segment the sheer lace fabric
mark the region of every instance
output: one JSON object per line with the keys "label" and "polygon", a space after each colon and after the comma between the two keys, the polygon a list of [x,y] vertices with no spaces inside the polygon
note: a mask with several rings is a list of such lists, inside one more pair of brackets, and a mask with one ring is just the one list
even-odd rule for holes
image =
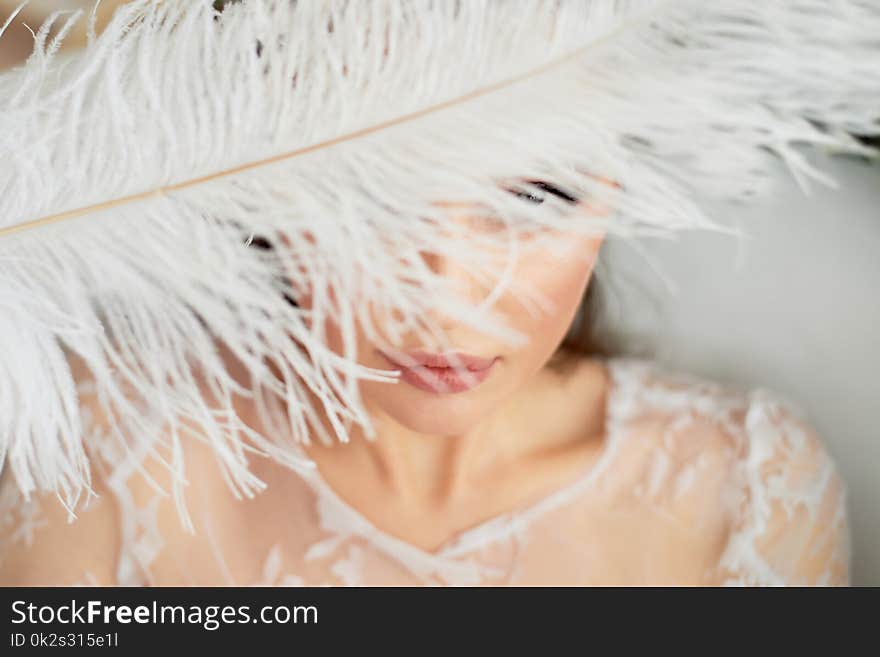
{"label": "sheer lace fabric", "polygon": [[[119,524],[113,584],[130,585],[722,585],[848,585],[851,544],[846,509],[846,488],[828,451],[794,404],[765,389],[740,390],[663,368],[644,358],[607,358],[612,383],[606,410],[606,440],[599,458],[572,481],[529,506],[502,514],[458,534],[436,551],[423,550],[382,530],[333,492],[316,471],[290,472],[278,489],[230,504],[231,492],[208,457],[187,461],[187,502],[196,532],[186,533],[168,496],[150,484],[141,455],[120,453],[94,429],[93,439],[104,467],[109,495]],[[35,544],[45,523],[40,501],[21,501],[8,483],[2,491],[4,542]],[[90,572],[82,572],[77,584],[103,583]]]}

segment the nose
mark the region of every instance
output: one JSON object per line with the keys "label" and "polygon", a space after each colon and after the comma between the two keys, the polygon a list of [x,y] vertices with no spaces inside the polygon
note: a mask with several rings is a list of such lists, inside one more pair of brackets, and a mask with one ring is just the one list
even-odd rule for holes
{"label": "nose", "polygon": [[[443,223],[448,229],[443,231],[445,239],[441,239],[441,247],[435,250],[425,249],[419,252],[426,265],[436,274],[446,280],[458,298],[467,303],[470,308],[494,306],[505,293],[518,266],[519,258],[519,249],[505,238],[505,223],[472,203],[443,201],[434,204],[444,210]],[[477,249],[473,257],[464,256],[469,249]],[[500,240],[479,241],[480,237],[496,237]],[[501,285],[502,281],[507,281],[508,285]]]}
{"label": "nose", "polygon": [[[476,264],[469,265],[453,253],[439,253],[434,251],[422,250],[420,254],[423,261],[431,272],[444,280],[449,290],[471,306],[478,305],[484,302],[491,291],[486,284],[492,281],[481,281],[480,272],[472,271]],[[484,277],[489,278],[489,272],[482,272]]]}
{"label": "nose", "polygon": [[[468,257],[466,253],[470,246],[467,239],[473,229],[470,218],[467,214],[455,213],[447,219],[449,227],[455,226],[461,230],[450,231],[448,239],[441,239],[435,248],[424,248],[418,252],[425,265],[434,275],[443,280],[443,293],[455,299],[456,305],[463,304],[461,310],[492,306],[501,291],[496,288],[497,279],[505,274],[506,263],[500,263],[498,258]],[[427,304],[429,319],[444,331],[461,324],[462,320],[443,312],[440,298],[433,300],[429,299]]]}

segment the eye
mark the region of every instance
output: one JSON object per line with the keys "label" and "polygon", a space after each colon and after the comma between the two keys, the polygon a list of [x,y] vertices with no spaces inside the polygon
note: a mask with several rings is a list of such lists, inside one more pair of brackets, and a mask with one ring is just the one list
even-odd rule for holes
{"label": "eye", "polygon": [[524,191],[520,189],[508,189],[509,192],[514,195],[518,198],[535,204],[542,204],[544,201],[544,197]]}
{"label": "eye", "polygon": [[526,189],[520,188],[506,188],[510,193],[527,202],[538,204],[542,204],[545,200],[548,194],[552,195],[570,204],[575,204],[579,201],[576,197],[555,185],[542,180],[529,180],[525,183],[532,187]]}

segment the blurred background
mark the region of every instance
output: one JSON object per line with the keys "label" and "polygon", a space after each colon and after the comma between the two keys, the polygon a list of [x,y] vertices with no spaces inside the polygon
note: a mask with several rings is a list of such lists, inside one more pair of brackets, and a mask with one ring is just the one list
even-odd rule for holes
{"label": "blurred background", "polygon": [[[654,357],[663,364],[726,383],[774,390],[798,404],[823,438],[849,485],[848,507],[853,531],[853,584],[880,586],[880,233],[880,162],[811,152],[811,157],[838,181],[838,190],[815,186],[808,195],[778,166],[778,193],[745,209],[716,206],[716,216],[747,228],[747,240],[705,232],[678,233],[677,239],[610,240],[603,248],[596,282],[602,287],[602,326],[626,352]],[[0,69],[17,65],[30,53],[33,31],[52,10],[93,7],[95,0],[32,0],[0,40]],[[100,27],[125,0],[103,0],[96,11]],[[86,41],[83,23],[65,41],[64,49],[75,49]],[[0,0],[0,26],[18,5],[18,0]]]}
{"label": "blurred background", "polygon": [[817,187],[807,196],[779,165],[777,194],[739,211],[717,206],[715,214],[747,227],[748,240],[704,232],[679,233],[676,240],[609,241],[603,246],[600,265],[605,329],[629,351],[648,354],[673,368],[748,387],[759,386],[779,392],[798,404],[826,443],[849,487],[848,507],[853,531],[853,585],[880,585],[880,163],[813,153],[812,158],[838,181],[839,190]]}
{"label": "blurred background", "polygon": [[[96,5],[96,0],[28,0],[27,4],[10,26],[0,41],[0,68],[7,68],[18,63],[27,57],[30,52],[33,40],[30,30],[37,31],[45,18],[53,12],[81,9],[91,12]],[[125,0],[102,0],[97,5],[96,14],[98,29],[108,21],[117,7],[125,3]],[[86,41],[86,20],[80,20],[62,46],[67,50],[81,47]],[[8,17],[22,4],[24,0],[0,0],[0,27],[5,24]]]}

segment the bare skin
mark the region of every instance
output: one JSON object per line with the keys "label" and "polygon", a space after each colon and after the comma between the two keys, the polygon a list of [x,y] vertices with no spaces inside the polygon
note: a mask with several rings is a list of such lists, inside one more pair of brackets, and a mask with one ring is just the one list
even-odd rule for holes
{"label": "bare skin", "polygon": [[[551,259],[539,255],[523,262],[517,274],[536,284],[556,303],[556,312],[537,320],[529,317],[509,298],[499,303],[509,322],[532,337],[527,349],[516,351],[447,325],[456,346],[475,355],[500,358],[496,372],[479,387],[461,395],[435,395],[405,385],[364,384],[363,393],[381,438],[371,443],[356,431],[349,445],[328,447],[316,443],[306,448],[328,486],[378,528],[430,553],[437,550],[460,532],[511,509],[520,508],[562,487],[594,463],[607,442],[602,428],[610,382],[602,360],[580,357],[572,368],[557,370],[549,365],[592,274],[592,262],[604,239],[571,238],[571,253],[587,257]],[[601,569],[603,581],[618,584],[716,584],[725,574],[714,569],[732,528],[713,501],[729,460],[728,441],[712,422],[695,421],[678,447],[665,445],[663,417],[639,422],[637,452],[628,462],[639,463],[638,457],[671,448],[671,462],[685,464],[697,454],[705,460],[706,479],[689,495],[653,508],[627,492],[644,482],[636,466],[616,484],[626,493],[611,507],[603,498],[582,509],[567,528],[571,552],[554,542],[551,559],[542,560],[537,583],[580,584],[567,567],[585,560],[580,540],[599,536],[607,558]],[[67,513],[52,494],[38,497],[42,524],[30,541],[17,540],[0,552],[0,585],[115,584],[122,526],[114,497],[100,471],[93,474],[96,498],[77,510],[77,522],[67,523]],[[230,492],[209,449],[196,441],[185,441],[183,448],[191,483],[186,500],[194,518],[210,511],[219,521],[226,554],[245,568],[259,568],[261,548],[277,538],[279,524],[298,511],[296,474],[265,458],[255,458],[250,466],[269,487],[251,500],[237,500]],[[151,567],[153,585],[228,584],[203,531],[194,537],[184,531],[172,501],[167,497],[158,504],[157,519],[166,548]],[[778,508],[758,549],[771,553],[778,541],[785,559],[806,583],[816,582],[825,574],[835,544],[827,541],[795,558],[785,541],[806,533]],[[20,62],[28,54],[32,37],[18,20],[0,42],[0,68]],[[156,490],[142,476],[132,477],[128,490],[141,508],[148,504]],[[379,368],[391,367],[363,338],[359,350],[364,364]],[[157,462],[147,462],[144,469],[164,490],[170,490],[170,476]],[[462,277],[453,264],[434,258],[430,264],[451,277]],[[257,427],[256,415],[245,400],[238,400],[241,418]],[[16,525],[0,521],[0,540],[15,534]],[[477,301],[486,292],[460,279]],[[846,571],[837,570],[831,582],[846,584]],[[468,219],[451,204],[456,220]],[[8,477],[1,477],[0,487],[12,485]],[[66,45],[82,40],[74,34]],[[105,0],[104,9],[119,4]],[[559,561],[562,575],[552,571]],[[26,15],[31,26],[40,21]],[[188,566],[183,580],[181,562]]]}
{"label": "bare skin", "polygon": [[[608,374],[599,360],[586,359],[563,372],[547,366],[569,326],[588,283],[603,238],[570,237],[571,258],[558,261],[541,252],[528,255],[515,274],[535,284],[556,306],[557,312],[536,319],[524,313],[513,298],[504,298],[499,305],[509,324],[529,335],[529,345],[516,350],[449,324],[445,328],[457,349],[477,356],[499,359],[491,376],[474,390],[450,394],[426,392],[404,382],[394,385],[368,382],[361,387],[380,439],[370,443],[357,432],[351,444],[326,446],[315,442],[307,451],[330,486],[382,529],[426,550],[437,549],[456,534],[480,521],[528,503],[557,488],[583,470],[601,449]],[[462,280],[474,304],[488,293],[469,282],[452,264],[435,258],[430,265],[447,276]],[[390,364],[369,344],[362,342],[360,349],[363,364],[388,369]]]}
{"label": "bare skin", "polygon": [[[585,469],[601,449],[608,374],[599,360],[583,359],[574,367],[559,371],[547,367],[569,326],[588,283],[604,236],[600,236],[571,238],[571,258],[559,259],[536,253],[522,262],[517,274],[535,285],[558,306],[555,313],[536,319],[528,316],[514,299],[502,299],[499,306],[511,325],[529,335],[530,345],[518,351],[453,326],[444,326],[459,349],[476,355],[500,358],[491,377],[475,390],[452,395],[427,394],[408,385],[364,384],[364,395],[381,439],[369,443],[357,430],[350,445],[328,447],[315,443],[307,449],[323,476],[341,497],[355,504],[364,515],[389,533],[428,550],[437,548],[455,534],[487,518],[526,504],[565,484]],[[78,512],[80,519],[68,525],[65,511],[51,495],[41,501],[49,522],[35,545],[8,553],[0,564],[0,583],[54,581],[68,572],[75,578],[85,569],[102,582],[111,582],[118,524],[112,498],[99,473],[95,473],[95,490],[100,497]],[[22,61],[32,38],[20,23],[38,24],[43,16],[24,15],[3,39],[0,67]],[[265,497],[283,488],[282,481],[294,475],[269,460],[258,458],[253,463],[254,472],[269,484]],[[204,465],[202,483],[209,477],[220,483],[220,474],[202,445],[186,444],[187,462]],[[426,254],[435,269],[460,280],[477,302],[487,292],[467,282],[452,264]],[[361,340],[362,363],[376,368],[392,368],[372,346]],[[169,483],[167,473],[154,464],[147,469],[160,485]],[[453,220],[467,222],[467,214],[456,204],[448,204]],[[255,413],[240,399],[242,417],[256,426]],[[112,2],[99,17],[99,27],[118,3]],[[236,500],[229,495],[229,514],[237,513]],[[168,534],[176,523],[169,503]],[[65,559],[51,556],[64,544]],[[74,34],[66,44],[76,46],[80,37]],[[584,205],[577,209],[596,213]]]}
{"label": "bare skin", "polygon": [[[313,444],[307,450],[322,476],[335,492],[382,530],[424,550],[435,551],[459,533],[487,519],[529,504],[563,486],[589,467],[603,447],[603,418],[608,379],[604,365],[599,360],[585,359],[566,374],[543,368],[493,413],[471,429],[454,436],[438,436],[413,432],[386,414],[375,414],[380,438],[373,443],[357,434],[350,444],[328,446]],[[276,464],[263,459],[255,470],[258,475],[269,481],[289,476]]]}
{"label": "bare skin", "polygon": [[[350,444],[325,446],[315,442],[306,449],[325,481],[343,498],[384,531],[425,550],[437,549],[458,533],[486,519],[534,501],[566,484],[587,468],[601,450],[608,374],[600,359],[582,358],[573,367],[549,368],[582,298],[604,235],[592,237],[571,236],[571,258],[547,262],[547,255],[537,250],[524,259],[516,275],[525,277],[556,305],[556,312],[535,318],[523,312],[515,299],[502,299],[498,305],[510,324],[530,336],[529,344],[517,349],[451,325],[445,327],[458,350],[498,360],[493,374],[479,386],[466,392],[447,394],[428,393],[402,382],[396,384],[362,383],[365,401],[380,437],[372,443],[355,430]],[[191,476],[205,490],[222,488],[221,476],[206,448],[194,442],[184,445],[189,467],[198,467],[198,476]],[[264,502],[276,495],[275,504],[284,505],[284,481],[297,475],[265,457],[253,461],[253,472],[267,483]],[[0,567],[0,581],[17,581],[28,572],[27,581],[39,581],[47,556],[37,561],[24,549],[21,555],[8,555]],[[104,495],[83,514],[99,525],[117,525],[111,496]],[[112,578],[110,548],[90,552],[103,558],[87,569],[98,577]],[[375,367],[393,369],[361,336],[361,363]],[[45,533],[62,532],[64,544],[76,539],[78,523],[55,522]],[[169,502],[164,535],[185,537]],[[257,428],[256,415],[246,400],[239,400],[239,415]],[[430,265],[448,276],[461,277],[451,264],[434,257]],[[168,484],[168,474],[153,463],[146,468],[160,484]],[[240,502],[228,495],[228,514],[242,513]],[[487,292],[465,282],[475,301]],[[93,532],[85,541],[93,543],[93,536],[114,535],[112,530]],[[451,220],[468,221],[465,214],[453,211]],[[198,514],[199,495],[192,495],[193,513]],[[251,515],[252,532],[264,531]],[[45,535],[43,545],[55,542]],[[69,567],[82,572],[81,563]],[[144,480],[142,493],[150,488]]]}
{"label": "bare skin", "polygon": [[[403,383],[362,385],[363,396],[379,434],[373,443],[355,431],[349,444],[328,446],[315,443],[305,448],[329,488],[380,531],[425,552],[435,553],[463,531],[544,498],[591,469],[608,443],[604,424],[611,383],[604,360],[579,356],[568,369],[550,366],[592,274],[593,257],[577,258],[574,253],[596,255],[604,239],[571,236],[572,257],[551,261],[536,250],[516,274],[527,277],[555,302],[556,312],[535,318],[521,311],[513,299],[501,299],[499,305],[511,323],[532,339],[517,350],[451,326],[446,327],[457,348],[484,357],[496,357],[499,367],[477,387],[463,393],[437,394]],[[629,432],[637,436],[617,458],[613,485],[579,503],[563,520],[564,536],[537,532],[529,538],[544,558],[531,561],[532,584],[715,585],[734,575],[718,565],[737,521],[723,502],[729,494],[731,465],[739,456],[729,435],[712,417],[695,415],[670,438],[668,427],[674,417],[657,412],[634,421]],[[152,585],[248,583],[259,580],[267,550],[287,530],[281,561],[302,559],[304,549],[291,528],[293,518],[314,516],[314,500],[306,498],[300,475],[267,458],[253,458],[250,468],[268,487],[250,500],[237,499],[231,492],[208,445],[184,438],[188,508],[196,523],[196,534],[187,533],[169,496],[157,501],[156,522],[164,547],[148,567]],[[81,583],[116,584],[122,531],[120,508],[99,472],[95,474],[96,503],[80,511],[78,521],[66,524],[64,509],[49,495],[40,500],[44,523],[30,544],[20,541],[0,555],[0,585],[59,585]],[[845,563],[833,560],[843,535],[823,536],[827,521],[811,526],[808,513],[790,517],[780,506],[754,548],[793,572],[791,582],[847,582]],[[659,455],[675,468],[694,468],[695,478],[682,492],[667,486],[660,497],[647,500],[641,492]],[[155,490],[144,476],[134,475],[126,484],[137,509],[156,503]],[[166,491],[171,489],[170,474],[158,461],[147,461],[145,472]],[[362,336],[359,353],[364,364],[392,369]],[[246,399],[237,399],[239,417],[259,430],[257,415]],[[808,472],[816,464],[783,460],[775,465]],[[436,260],[431,264],[450,276],[461,276],[451,264]],[[806,536],[817,545],[791,546],[794,539]],[[470,285],[475,302],[486,292]],[[833,496],[825,508],[834,511]],[[588,559],[600,559],[594,570]]]}
{"label": "bare skin", "polygon": [[[404,384],[363,384],[364,395],[381,439],[370,443],[356,430],[349,445],[309,445],[308,453],[329,485],[380,528],[426,550],[435,549],[457,533],[489,517],[526,504],[562,486],[588,467],[602,447],[607,373],[600,361],[583,358],[575,366],[560,371],[547,366],[571,321],[586,287],[604,237],[572,239],[570,259],[550,262],[539,253],[523,261],[517,275],[535,283],[557,306],[557,313],[532,320],[512,298],[499,303],[510,324],[531,336],[528,348],[518,351],[451,326],[445,326],[457,347],[466,352],[500,359],[491,378],[474,390],[453,395],[434,395]],[[66,511],[50,495],[41,500],[50,522],[40,533],[39,547],[6,554],[0,565],[0,581],[41,581],[88,570],[100,581],[111,582],[118,524],[113,501],[99,473],[95,473],[95,491],[101,496],[79,511],[80,520],[66,524]],[[20,18],[3,40],[0,63],[8,65],[22,61],[31,39]],[[252,470],[269,485],[264,497],[284,489],[283,482],[294,475],[269,459],[255,458]],[[209,477],[220,483],[220,474],[204,447],[194,442],[184,445],[188,462],[205,465],[200,481]],[[392,367],[363,339],[360,346],[362,364],[387,369]],[[427,254],[433,267],[451,277],[462,277],[452,264]],[[50,556],[61,544],[82,546],[82,556],[75,550],[62,560]],[[146,468],[159,484],[168,487],[168,475],[153,463]],[[256,416],[245,400],[239,400],[241,417],[256,427]],[[169,502],[167,535],[181,530]],[[454,220],[467,221],[466,213],[457,204],[447,204]],[[476,302],[486,293],[462,279]],[[229,514],[238,513],[239,502],[228,495]],[[36,25],[45,17],[26,15],[23,19]],[[99,17],[99,27],[110,13],[106,6]],[[76,46],[80,35],[74,35],[65,44]],[[141,480],[144,497],[152,489]]]}

